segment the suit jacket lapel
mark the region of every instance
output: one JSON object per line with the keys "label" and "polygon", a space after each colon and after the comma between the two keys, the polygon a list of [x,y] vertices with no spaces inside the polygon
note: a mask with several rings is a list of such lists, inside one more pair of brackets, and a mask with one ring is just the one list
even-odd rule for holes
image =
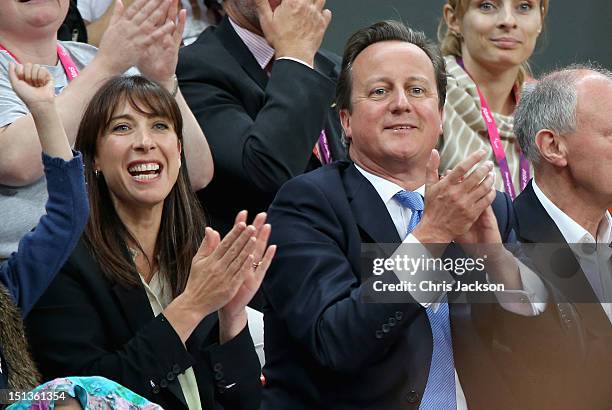
{"label": "suit jacket lapel", "polygon": [[385,205],[380,198],[377,192],[367,179],[358,171],[353,163],[346,170],[344,181],[348,199],[356,221],[361,230],[369,236],[373,242],[380,243],[398,243],[402,241],[399,235]]}
{"label": "suit jacket lapel", "polygon": [[[559,245],[559,249],[555,251],[553,258],[546,257],[544,261],[537,261],[538,250],[534,248],[532,258],[542,270],[543,277],[549,280],[551,285],[555,287],[552,292],[559,292],[559,288],[555,284],[559,285],[559,278],[554,276],[559,272],[564,272],[561,276],[572,273],[576,274],[576,279],[565,285],[565,290],[572,293],[565,295],[562,288],[556,299],[560,300],[569,300],[580,314],[585,324],[592,329],[598,329],[598,323],[608,322],[600,306],[587,305],[582,303],[574,303],[573,299],[578,298],[578,302],[585,301],[598,301],[596,296],[571,248],[567,244],[561,232],[539,200],[530,181],[527,187],[516,199],[514,203],[519,234],[521,242],[540,243],[554,243]],[[550,262],[557,262],[554,268],[550,268]]]}
{"label": "suit jacket lapel", "polygon": [[[124,316],[127,320],[131,330],[135,334],[144,326],[152,320],[154,316],[150,303],[146,295],[146,292],[142,286],[127,288],[118,284],[113,285],[113,291],[117,297],[120,306]],[[183,394],[181,387],[179,383],[170,383],[167,388],[187,409],[187,403]]]}
{"label": "suit jacket lapel", "polygon": [[555,223],[540,202],[536,195],[532,185],[532,181],[530,181],[524,191],[515,200],[514,205],[519,234],[522,242],[543,243],[565,243],[565,239]]}
{"label": "suit jacket lapel", "polygon": [[232,27],[228,17],[225,17],[216,29],[214,33],[227,50],[236,60],[242,67],[247,74],[264,90],[268,81],[268,77],[264,70],[259,65],[257,61],[248,48]]}

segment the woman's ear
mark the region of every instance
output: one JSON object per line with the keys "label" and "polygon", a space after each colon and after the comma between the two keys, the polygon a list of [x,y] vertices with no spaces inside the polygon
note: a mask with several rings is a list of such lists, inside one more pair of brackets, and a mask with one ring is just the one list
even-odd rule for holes
{"label": "woman's ear", "polygon": [[536,145],[538,148],[542,160],[547,162],[557,167],[563,167],[567,166],[567,149],[564,138],[556,132],[548,129],[542,129],[536,134],[535,141]]}
{"label": "woman's ear", "polygon": [[449,31],[459,38],[463,37],[461,34],[460,21],[456,11],[451,5],[447,3],[443,8],[443,17],[447,26]]}

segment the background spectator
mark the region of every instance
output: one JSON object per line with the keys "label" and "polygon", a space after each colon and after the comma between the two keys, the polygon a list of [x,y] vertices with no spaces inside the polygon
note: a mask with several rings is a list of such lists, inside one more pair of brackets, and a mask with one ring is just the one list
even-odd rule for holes
{"label": "background spectator", "polygon": [[[612,218],[606,207],[612,202],[612,145],[609,132],[612,128],[612,72],[590,65],[579,65],[551,72],[535,84],[526,86],[516,113],[515,130],[522,149],[534,165],[535,177],[513,203],[517,220],[516,232],[520,241],[528,244],[531,258],[550,288],[550,300],[542,319],[537,321],[508,321],[504,324],[512,342],[513,366],[521,366],[526,381],[520,385],[525,408],[572,408],[605,409],[612,401],[609,380],[612,369],[612,250]],[[502,361],[508,354],[497,352]]]}
{"label": "background spectator", "polygon": [[[15,94],[7,79],[9,62],[38,63],[50,71],[54,79],[58,111],[70,142],[74,142],[84,107],[100,85],[110,77],[123,73],[136,65],[145,76],[161,84],[175,94],[183,115],[185,129],[183,146],[192,185],[196,189],[205,186],[212,176],[213,167],[207,143],[200,128],[183,99],[174,75],[184,20],[184,11],[177,16],[177,3],[158,0],[136,0],[129,9],[117,9],[112,21],[113,29],[106,32],[99,50],[86,44],[56,41],[57,30],[66,16],[68,0],[45,2],[7,2],[0,15],[0,146],[0,214],[8,216],[0,227],[0,258],[4,258],[17,249],[17,241],[33,227],[43,213],[46,193],[40,158],[40,146],[32,118],[25,104]],[[23,35],[24,30],[29,33],[27,37]]]}
{"label": "background spectator", "polygon": [[548,6],[548,0],[537,0],[533,2],[517,2],[513,0],[502,0],[494,2],[476,2],[468,0],[449,0],[443,9],[443,18],[440,24],[439,37],[449,76],[444,116],[443,136],[440,140],[441,170],[451,169],[471,153],[484,148],[489,154],[486,158],[495,162],[496,188],[509,194],[513,199],[526,185],[530,177],[531,169],[527,159],[522,155],[512,128],[514,110],[518,101],[521,87],[530,74],[527,61],[533,52],[538,37],[542,29]]}
{"label": "background spectator", "polygon": [[[187,14],[185,29],[183,33],[183,44],[191,44],[205,28],[212,24],[217,24],[220,20],[222,16],[222,7],[218,0],[181,0],[180,6],[186,10]],[[98,46],[104,32],[109,27],[113,9],[116,3],[116,0],[78,0],[78,8],[85,22],[89,39],[89,43]],[[124,6],[128,6],[135,0],[123,0]]]}
{"label": "background spectator", "polygon": [[290,178],[345,156],[341,140],[340,126],[333,102],[339,61],[337,56],[318,48],[332,16],[321,1],[303,0],[277,1],[267,0],[255,1],[229,0],[224,3],[227,14],[219,26],[209,28],[192,44],[181,49],[177,73],[182,90],[210,142],[216,169],[215,180],[199,196],[214,226],[224,233],[231,228],[235,213],[244,208],[251,214],[266,210],[280,186]]}
{"label": "background spectator", "polygon": [[64,21],[58,31],[58,40],[65,41],[73,41],[86,43],[88,42],[87,31],[82,17],[77,7],[77,0],[70,0],[70,3],[68,13]]}
{"label": "background spectator", "polygon": [[[49,196],[46,206],[47,213],[42,217],[34,230],[20,240],[18,252],[12,254],[8,260],[0,263],[0,370],[0,389],[29,390],[40,382],[39,374],[30,356],[23,330],[22,318],[28,315],[33,306],[52,280],[72,251],[87,221],[88,206],[83,175],[83,162],[80,154],[71,152],[70,147],[55,105],[54,85],[50,73],[38,65],[27,64],[16,68],[12,63],[9,73],[10,82],[15,92],[31,111],[40,143]],[[10,217],[10,210],[2,216]]]}

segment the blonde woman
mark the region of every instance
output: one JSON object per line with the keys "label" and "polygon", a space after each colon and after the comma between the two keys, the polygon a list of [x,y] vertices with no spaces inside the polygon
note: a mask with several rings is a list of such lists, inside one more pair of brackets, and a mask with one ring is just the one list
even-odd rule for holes
{"label": "blonde woman", "polygon": [[513,113],[518,102],[521,88],[530,75],[527,61],[532,54],[543,26],[548,7],[549,0],[448,0],[443,9],[443,17],[438,32],[441,49],[445,59],[448,76],[447,97],[444,110],[443,136],[440,140],[441,170],[451,169],[471,153],[479,149],[486,149],[489,153],[489,159],[495,161],[496,188],[509,194],[513,199],[524,187],[530,178],[531,172],[530,166],[520,151],[513,130]]}

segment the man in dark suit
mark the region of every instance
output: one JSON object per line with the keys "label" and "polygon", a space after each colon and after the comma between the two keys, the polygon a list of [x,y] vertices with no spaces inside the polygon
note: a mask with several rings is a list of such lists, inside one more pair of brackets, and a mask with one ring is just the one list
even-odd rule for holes
{"label": "man in dark suit", "polygon": [[610,379],[612,375],[612,309],[611,264],[612,218],[607,209],[612,200],[612,142],[610,138],[612,127],[612,72],[591,66],[575,66],[546,75],[536,84],[525,89],[516,113],[514,128],[522,149],[534,165],[534,178],[514,202],[519,240],[532,247],[531,257],[549,288],[549,300],[545,313],[535,321],[529,318],[514,318],[510,332],[522,340],[516,340],[515,361],[520,351],[533,383],[524,387],[534,407],[601,409],[608,408],[612,402]]}
{"label": "man in dark suit", "polygon": [[227,15],[218,26],[209,28],[193,44],[181,49],[177,71],[181,90],[207,137],[215,164],[215,176],[211,184],[199,194],[213,227],[223,233],[229,230],[238,211],[246,209],[252,214],[266,210],[280,186],[290,178],[329,162],[345,156],[340,136],[340,126],[333,104],[339,57],[318,48],[331,18],[329,10],[323,10],[324,0],[227,0],[224,5]]}
{"label": "man in dark suit", "polygon": [[[469,305],[449,307],[443,291],[435,303],[422,302],[406,292],[402,303],[363,303],[373,285],[361,267],[361,246],[365,243],[411,243],[425,246],[434,253],[447,246],[453,240],[459,243],[498,243],[511,236],[512,214],[509,198],[493,189],[492,163],[476,164],[484,158],[485,152],[474,153],[444,178],[438,179],[439,154],[434,149],[440,134],[446,83],[444,64],[437,48],[428,42],[423,33],[414,32],[398,22],[387,21],[359,30],[347,42],[337,92],[338,107],[352,162],[340,161],[291,180],[281,188],[268,213],[273,227],[271,241],[279,247],[263,286],[268,305],[264,311],[266,358],[263,409],[398,409],[503,408],[505,390],[494,368],[489,368],[486,351],[471,324]],[[503,251],[486,263],[489,275],[523,296],[518,266],[510,254]],[[476,251],[469,256],[482,256]]]}

